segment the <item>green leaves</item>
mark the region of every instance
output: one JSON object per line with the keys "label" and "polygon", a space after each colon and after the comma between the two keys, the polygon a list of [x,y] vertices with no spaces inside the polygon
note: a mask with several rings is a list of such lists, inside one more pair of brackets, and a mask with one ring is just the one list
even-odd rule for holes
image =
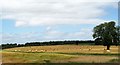
{"label": "green leaves", "polygon": [[[120,27],[115,27],[115,22],[113,21],[109,22],[106,22],[102,24],[98,25],[95,27],[94,26],[93,33],[94,31],[93,38],[98,39],[99,37],[101,39],[103,44],[110,45],[116,43],[118,43],[119,39],[118,41],[120,33],[118,31],[120,28]],[[98,41],[99,40],[97,40],[97,41]]]}

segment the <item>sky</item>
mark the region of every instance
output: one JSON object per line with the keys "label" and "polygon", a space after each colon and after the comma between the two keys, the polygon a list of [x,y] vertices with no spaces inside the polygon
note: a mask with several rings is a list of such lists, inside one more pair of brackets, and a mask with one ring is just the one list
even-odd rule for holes
{"label": "sky", "polygon": [[99,0],[101,1],[95,0],[91,0],[89,3],[89,0],[1,0],[0,4],[0,37],[1,43],[19,43],[34,42],[45,41],[68,40],[94,40],[92,36],[93,32],[93,29],[95,26],[105,22],[115,21],[117,24],[118,18],[118,0]]}

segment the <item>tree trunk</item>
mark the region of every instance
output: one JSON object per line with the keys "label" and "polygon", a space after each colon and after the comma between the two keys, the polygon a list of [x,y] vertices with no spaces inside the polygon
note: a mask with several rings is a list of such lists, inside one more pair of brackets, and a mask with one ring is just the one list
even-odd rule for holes
{"label": "tree trunk", "polygon": [[110,45],[107,45],[107,50],[110,50]]}

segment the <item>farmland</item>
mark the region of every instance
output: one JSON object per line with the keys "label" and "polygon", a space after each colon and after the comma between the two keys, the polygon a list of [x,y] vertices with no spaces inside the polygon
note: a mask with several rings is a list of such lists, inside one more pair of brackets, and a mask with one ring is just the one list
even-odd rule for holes
{"label": "farmland", "polygon": [[111,46],[111,50],[110,52],[106,52],[106,47],[98,45],[97,46],[95,45],[52,45],[54,46],[50,45],[52,46],[32,46],[24,47],[20,47],[5,49],[1,52],[0,53],[2,53],[2,62],[5,63],[103,63],[112,62],[112,60],[114,60],[118,59],[118,46]]}

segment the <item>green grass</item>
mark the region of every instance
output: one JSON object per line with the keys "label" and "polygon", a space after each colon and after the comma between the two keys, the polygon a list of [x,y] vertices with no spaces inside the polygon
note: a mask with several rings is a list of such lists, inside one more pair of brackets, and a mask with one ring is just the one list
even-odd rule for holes
{"label": "green grass", "polygon": [[[103,56],[120,56],[120,54],[116,53],[118,54],[108,53],[103,53],[105,54],[101,53],[69,53],[57,52],[24,52],[20,51],[19,53],[41,53],[52,54],[50,53],[55,54],[60,54],[73,55],[90,55]],[[16,52],[14,51],[10,51],[4,50],[1,52]]]}
{"label": "green grass", "polygon": [[115,63],[118,62],[116,63],[120,62],[120,58],[116,59],[113,59],[108,62],[112,62]]}
{"label": "green grass", "polygon": [[114,54],[108,53],[104,54],[98,53],[65,53],[59,52],[57,53],[62,54],[75,55],[89,55],[102,56],[120,56],[120,54]]}
{"label": "green grass", "polygon": [[[103,52],[104,46],[96,46],[82,45],[84,46],[76,45],[57,45],[55,46],[40,46],[26,47],[22,47],[7,49],[2,50],[2,52],[1,51],[0,54],[1,52],[3,56],[3,63],[47,63],[62,62],[66,61],[68,64],[66,65],[69,65],[69,62],[70,64],[72,63],[73,65],[77,63],[97,63],[93,61],[89,62],[89,60],[85,61],[77,62],[79,61],[75,62],[77,61],[68,61],[69,59],[76,60],[76,58],[79,58],[85,60],[83,59],[88,57],[92,58],[90,57],[95,57],[95,59],[101,57],[103,57],[102,59],[104,58],[105,57],[110,58],[112,59],[106,59],[111,62],[115,62],[119,60],[115,59],[112,58],[114,57],[120,56],[120,54],[114,53],[112,52],[117,52],[118,47],[117,49],[116,46],[111,47],[112,51],[111,52],[113,53],[105,53],[101,52],[102,50]],[[46,52],[26,52],[29,50],[37,50],[35,49],[39,50],[43,49],[48,51]],[[93,51],[84,50],[80,50],[80,48],[84,49],[88,49],[91,48],[92,46]],[[20,51],[14,51],[16,50],[22,50]],[[94,53],[94,52],[98,52],[99,53]],[[80,58],[80,57],[84,57],[84,58]],[[99,49],[97,50],[94,49]],[[102,61],[104,60],[102,60],[100,60]],[[100,50],[100,53],[99,52]]]}
{"label": "green grass", "polygon": [[[80,56],[92,56],[90,57],[95,56],[107,56],[103,54],[102,55],[100,54],[86,54],[78,53],[80,54],[76,53],[55,53],[51,52],[53,53],[48,52],[44,53],[29,53],[15,52],[8,52],[4,51],[3,53],[2,51],[3,56],[3,60],[8,62],[11,61],[14,63],[22,63],[20,62],[25,63],[53,63],[57,61],[66,60],[72,59],[76,58]],[[68,62],[71,63],[90,63],[86,61],[84,62],[76,62],[72,61],[74,62]],[[109,56],[115,56],[113,55],[106,55]],[[6,63],[5,61],[4,63]],[[92,61],[91,63],[93,63]],[[112,60],[111,61],[112,63]]]}
{"label": "green grass", "polygon": [[[10,63],[12,64],[8,63],[10,64],[2,64],[5,65],[97,65],[97,63]],[[106,64],[109,65],[115,65],[113,64],[109,63],[111,64]],[[103,65],[105,65],[104,63]],[[101,62],[101,64],[102,64],[102,63]],[[117,63],[117,65],[118,65],[118,64]]]}
{"label": "green grass", "polygon": [[[9,61],[12,58],[13,59],[13,62],[16,61],[16,62],[21,62],[22,61],[26,63],[27,62],[30,63],[31,61],[32,63],[46,63],[46,62],[51,62],[51,61],[53,62],[57,60],[65,60],[65,59],[71,59],[71,58],[75,58],[76,56],[73,56],[73,55],[66,55],[66,54],[56,54],[56,53],[19,53],[19,52],[12,52],[13,53],[5,52],[3,54],[4,59]],[[15,59],[19,59],[19,61],[15,60]],[[20,61],[20,60],[22,60]]]}

